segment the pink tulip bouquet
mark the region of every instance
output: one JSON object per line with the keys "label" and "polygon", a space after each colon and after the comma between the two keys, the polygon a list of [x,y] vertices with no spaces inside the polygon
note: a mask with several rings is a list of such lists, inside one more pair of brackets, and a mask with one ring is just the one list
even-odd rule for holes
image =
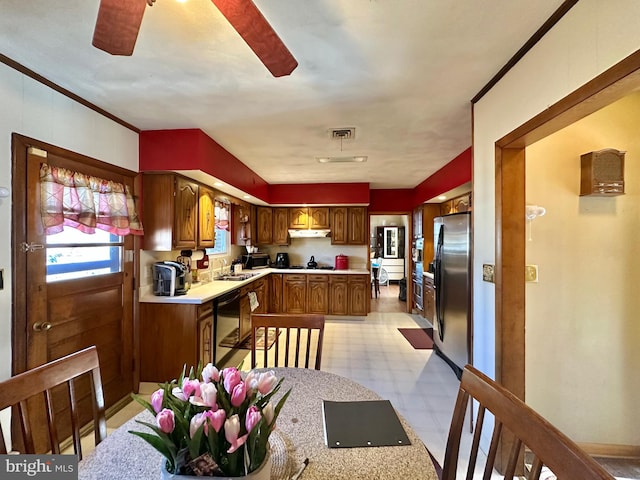
{"label": "pink tulip bouquet", "polygon": [[134,394],[135,399],[154,415],[156,424],[139,421],[155,433],[129,431],[148,442],[165,457],[167,472],[180,475],[226,476],[231,477],[247,475],[260,467],[266,458],[268,447],[268,438],[275,426],[276,419],[290,392],[285,393],[275,406],[271,399],[280,388],[283,379],[278,380],[273,371],[258,372],[253,370],[245,374],[234,368],[226,368],[220,371],[210,363],[186,376],[184,371],[178,380],[168,382],[152,394],[150,403]]}

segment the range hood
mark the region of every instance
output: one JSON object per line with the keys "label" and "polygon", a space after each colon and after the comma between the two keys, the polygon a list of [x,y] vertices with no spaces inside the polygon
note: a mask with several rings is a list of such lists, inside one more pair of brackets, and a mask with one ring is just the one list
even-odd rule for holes
{"label": "range hood", "polygon": [[288,231],[291,238],[323,238],[329,236],[331,231],[328,229],[301,230],[298,229],[289,229]]}

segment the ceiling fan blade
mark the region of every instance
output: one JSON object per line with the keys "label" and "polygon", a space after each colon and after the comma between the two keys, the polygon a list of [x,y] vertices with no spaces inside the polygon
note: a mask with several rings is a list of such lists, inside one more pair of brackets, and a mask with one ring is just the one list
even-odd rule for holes
{"label": "ceiling fan blade", "polygon": [[147,0],[101,0],[98,13],[92,44],[97,48],[105,51],[113,55],[121,55],[128,56],[132,55],[147,2]]}
{"label": "ceiling fan blade", "polygon": [[254,52],[271,73],[276,77],[288,75],[297,67],[298,63],[256,6],[252,0],[211,0]]}

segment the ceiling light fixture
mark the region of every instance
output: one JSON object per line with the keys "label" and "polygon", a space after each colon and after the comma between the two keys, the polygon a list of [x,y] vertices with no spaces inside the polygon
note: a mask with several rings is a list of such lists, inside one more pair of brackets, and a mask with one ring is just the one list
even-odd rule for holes
{"label": "ceiling light fixture", "polygon": [[367,161],[368,157],[366,156],[345,156],[341,157],[316,157],[316,160],[320,163],[363,163]]}
{"label": "ceiling light fixture", "polygon": [[441,195],[437,197],[437,199],[442,201],[447,199],[447,196],[445,195]]}

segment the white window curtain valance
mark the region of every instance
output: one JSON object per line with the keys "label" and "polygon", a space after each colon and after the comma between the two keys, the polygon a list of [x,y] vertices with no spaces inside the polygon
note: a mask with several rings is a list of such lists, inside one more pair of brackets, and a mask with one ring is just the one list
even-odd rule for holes
{"label": "white window curtain valance", "polygon": [[89,234],[94,234],[96,228],[118,235],[143,235],[143,228],[136,208],[135,201],[128,186],[120,183],[91,176],[42,163],[40,170],[41,196],[41,217],[47,234],[60,233],[65,225]]}

